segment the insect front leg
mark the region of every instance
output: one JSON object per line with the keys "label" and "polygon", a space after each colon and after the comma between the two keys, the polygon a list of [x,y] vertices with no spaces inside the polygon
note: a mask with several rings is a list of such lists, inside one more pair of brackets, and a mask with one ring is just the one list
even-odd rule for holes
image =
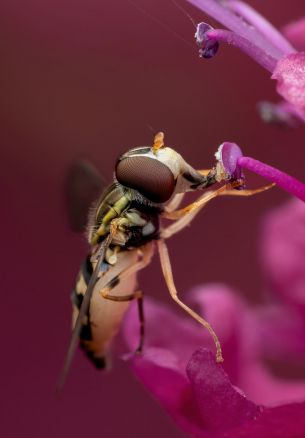
{"label": "insect front leg", "polygon": [[240,190],[228,189],[228,188],[224,191],[220,193],[220,196],[237,196],[246,197],[255,195],[261,193],[270,189],[276,186],[276,184],[274,183],[270,183],[268,184],[260,187],[256,189],[246,189]]}
{"label": "insect front leg", "polygon": [[172,220],[177,220],[197,210],[200,210],[207,203],[211,200],[220,195],[221,192],[227,190],[227,186],[223,186],[217,190],[211,191],[206,192],[200,196],[197,200],[180,209],[169,212],[165,211],[162,213],[162,217]]}
{"label": "insect front leg", "polygon": [[163,218],[170,219],[177,221],[160,232],[161,238],[166,239],[179,232],[184,228],[189,225],[202,208],[210,201],[219,195],[219,191],[225,189],[222,187],[215,191],[209,191],[200,196],[196,201],[181,209],[170,212],[165,212],[161,214]]}
{"label": "insect front leg", "polygon": [[173,198],[165,207],[165,212],[169,213],[176,210],[178,208],[182,201],[185,195],[185,193],[177,193]]}
{"label": "insect front leg", "polygon": [[214,341],[216,348],[216,362],[223,362],[222,350],[220,342],[215,332],[209,323],[200,316],[179,299],[178,296],[177,290],[174,283],[171,265],[167,247],[164,240],[161,239],[157,242],[161,265],[163,274],[169,291],[171,296],[176,303],[191,316],[204,327],[206,328],[211,335]]}
{"label": "insect front leg", "polygon": [[[164,213],[170,213],[175,211],[179,206],[183,200],[186,193],[187,192],[183,192],[181,193],[177,193],[172,199],[165,207],[164,211],[166,212]],[[198,173],[204,176],[209,176],[207,175],[211,174],[212,169],[204,169],[200,170],[197,170]]]}
{"label": "insect front leg", "polygon": [[183,208],[175,211],[162,213],[162,216],[168,219],[176,220],[176,222],[161,231],[161,237],[166,239],[179,232],[184,228],[190,224],[191,222],[204,206],[213,199],[219,196],[241,196],[246,197],[254,195],[262,192],[272,188],[275,184],[268,184],[257,189],[249,190],[237,190],[231,189],[229,185],[224,186],[219,189],[214,191],[210,191],[205,193],[201,196],[194,202]]}

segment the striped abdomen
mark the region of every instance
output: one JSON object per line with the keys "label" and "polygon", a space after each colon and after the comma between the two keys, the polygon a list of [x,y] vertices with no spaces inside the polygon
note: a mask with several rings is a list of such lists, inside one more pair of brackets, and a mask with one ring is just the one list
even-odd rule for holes
{"label": "striped abdomen", "polygon": [[[123,317],[130,304],[130,301],[122,302],[117,302],[106,299],[101,296],[100,292],[111,279],[117,278],[111,291],[111,295],[120,296],[128,295],[135,291],[136,285],[136,275],[134,274],[120,282],[119,277],[120,272],[126,268],[136,263],[138,256],[136,250],[120,251],[117,256],[117,261],[114,266],[103,264],[103,272],[94,289],[88,312],[83,322],[80,337],[80,342],[81,346],[88,356],[93,362],[97,368],[105,368],[106,364],[106,357],[110,347],[111,342],[118,331]],[[83,264],[79,273],[75,289],[72,294],[73,308],[73,327],[74,327],[80,306],[92,273],[92,266],[88,257]]]}

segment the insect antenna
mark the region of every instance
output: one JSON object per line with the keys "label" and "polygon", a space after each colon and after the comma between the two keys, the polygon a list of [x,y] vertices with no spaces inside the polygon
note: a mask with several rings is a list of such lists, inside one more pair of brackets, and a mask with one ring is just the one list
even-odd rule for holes
{"label": "insect antenna", "polygon": [[93,291],[98,278],[101,266],[103,262],[106,251],[110,244],[113,236],[112,236],[111,232],[101,244],[97,252],[97,264],[91,277],[79,311],[78,315],[70,340],[64,363],[62,370],[60,374],[56,389],[57,395],[61,392],[71,365],[73,357],[79,341],[79,337],[82,325],[83,320],[88,310]]}

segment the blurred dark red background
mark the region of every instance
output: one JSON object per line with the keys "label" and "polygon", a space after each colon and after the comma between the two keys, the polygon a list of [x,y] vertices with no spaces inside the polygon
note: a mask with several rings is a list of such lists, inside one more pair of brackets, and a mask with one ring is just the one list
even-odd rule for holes
{"label": "blurred dark red background", "polygon": [[[186,16],[169,0],[133,0],[146,14],[127,0],[44,0],[2,0],[0,8],[1,76],[1,112],[2,286],[1,435],[7,437],[27,436],[36,437],[148,437],[165,436],[178,438],[183,436],[134,379],[125,364],[115,358],[112,373],[97,373],[78,351],[61,399],[56,399],[54,389],[69,338],[71,310],[69,296],[81,260],[86,252],[85,240],[69,231],[64,210],[63,180],[70,163],[82,155],[90,158],[110,182],[116,156],[130,147],[151,143],[153,131],[163,130],[166,134],[166,143],[174,147],[197,168],[207,168],[213,163],[213,155],[218,145],[226,139],[241,144],[245,153],[275,165],[304,180],[304,126],[292,131],[263,125],[256,113],[256,101],[264,99],[277,100],[274,83],[263,69],[234,48],[222,47],[218,56],[209,62],[199,59],[193,39],[194,29]],[[261,298],[263,281],[258,260],[259,223],[265,212],[288,198],[277,189],[251,199],[222,199],[209,206],[190,228],[169,242],[175,277],[179,289],[185,297],[192,286],[205,282],[225,282],[234,287],[250,301],[257,302]],[[304,0],[274,1],[252,0],[252,4],[279,26],[304,14]],[[144,292],[172,306],[156,259],[150,268],[140,274]],[[188,10],[196,21],[207,20],[203,14],[189,6]],[[152,17],[163,23],[159,25]]]}

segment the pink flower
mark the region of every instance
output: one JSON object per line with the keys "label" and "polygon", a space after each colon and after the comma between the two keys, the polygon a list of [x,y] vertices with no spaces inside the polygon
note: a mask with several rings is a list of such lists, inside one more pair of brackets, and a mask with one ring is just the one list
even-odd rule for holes
{"label": "pink flower", "polygon": [[[213,29],[205,23],[200,23],[195,36],[200,48],[200,56],[207,57],[212,56],[205,56],[207,51],[211,54],[210,46],[220,42],[224,42],[238,47],[266,69],[272,74],[271,78],[277,80],[277,91],[284,99],[292,105],[294,111],[304,122],[305,116],[305,54],[296,51],[289,41],[263,17],[251,7],[242,1],[234,0],[229,0],[222,2],[215,0],[187,0],[228,28],[230,30],[220,29]],[[303,21],[292,27],[288,28],[288,33],[299,36],[304,27]]]}
{"label": "pink flower", "polygon": [[[288,380],[274,376],[266,364],[267,359],[280,363],[285,359],[287,366],[295,360],[305,365],[305,299],[300,300],[298,287],[305,283],[303,263],[305,248],[304,232],[305,226],[305,205],[299,201],[292,201],[265,219],[262,245],[263,261],[271,291],[277,300],[253,310],[249,308],[232,290],[222,285],[208,285],[194,289],[188,296],[188,302],[209,320],[218,334],[223,346],[225,361],[223,365],[217,364],[211,350],[212,346],[210,337],[191,320],[181,316],[151,300],[146,301],[147,336],[143,355],[132,356],[130,360],[132,369],[138,378],[185,432],[194,437],[245,437],[288,438],[305,436],[304,400],[305,396],[305,376],[299,380]],[[137,310],[134,305],[125,321],[123,330],[128,347],[132,350],[137,345],[139,333]],[[291,239],[291,229],[296,230],[295,238]]]}
{"label": "pink flower", "polygon": [[[207,334],[191,321],[180,316],[150,300],[146,302],[147,328],[146,346],[142,355],[132,357],[131,366],[137,377],[163,406],[181,428],[194,437],[221,436],[231,437],[240,436],[254,437],[258,430],[266,437],[277,436],[271,433],[276,423],[285,428],[285,434],[279,436],[292,437],[289,433],[295,427],[301,437],[300,431],[305,432],[305,423],[290,424],[290,415],[301,416],[304,405],[286,406],[282,417],[283,407],[270,409],[261,406],[277,403],[305,399],[305,381],[293,383],[282,381],[273,377],[261,361],[259,318],[252,312],[228,289],[219,285],[211,285],[196,289],[190,296],[190,303],[198,305],[217,330],[223,345],[225,359],[224,366],[216,364],[214,355],[207,349],[202,347],[210,346],[210,340]],[[125,321],[124,332],[129,348],[134,348],[138,341],[138,326],[136,309],[134,306]]]}

